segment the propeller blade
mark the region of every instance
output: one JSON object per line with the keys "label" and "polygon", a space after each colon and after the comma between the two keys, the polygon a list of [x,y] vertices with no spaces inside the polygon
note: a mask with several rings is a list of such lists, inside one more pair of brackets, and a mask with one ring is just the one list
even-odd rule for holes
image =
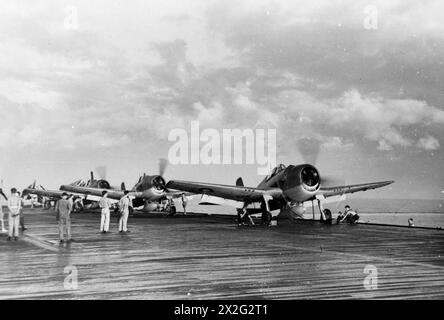
{"label": "propeller blade", "polygon": [[168,160],[166,159],[161,158],[160,160],[159,158],[159,175],[162,176],[163,176],[165,172],[168,165]]}
{"label": "propeller blade", "polygon": [[32,189],[35,189],[36,184],[36,180],[34,180],[32,185]]}
{"label": "propeller blade", "polygon": [[323,176],[322,174],[321,179],[321,186],[324,187],[329,187],[342,186],[346,185],[346,183],[345,179],[340,177],[334,176]]}
{"label": "propeller blade", "polygon": [[125,183],[123,181],[121,184],[121,189],[122,191],[126,191]]}
{"label": "propeller blade", "polygon": [[321,141],[315,138],[302,138],[297,141],[297,146],[300,153],[305,163],[315,165],[317,161],[319,154],[321,145]]}
{"label": "propeller blade", "polygon": [[100,166],[95,169],[95,170],[99,178],[99,179],[104,180],[106,180],[107,172],[107,167],[105,166]]}

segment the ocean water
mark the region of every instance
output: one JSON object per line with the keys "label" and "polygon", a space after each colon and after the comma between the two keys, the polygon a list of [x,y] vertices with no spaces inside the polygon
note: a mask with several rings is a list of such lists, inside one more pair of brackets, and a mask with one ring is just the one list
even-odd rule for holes
{"label": "ocean water", "polygon": [[[409,218],[413,218],[415,226],[430,227],[444,227],[444,210],[443,201],[439,200],[408,200],[398,199],[394,200],[380,199],[376,200],[370,199],[350,199],[347,203],[357,210],[360,216],[360,221],[373,223],[388,224],[407,226]],[[188,203],[187,210],[191,212],[225,215],[236,215],[236,209],[232,207],[224,205],[198,205],[200,197],[192,200]],[[327,204],[326,207],[330,208],[333,214],[333,218],[336,218],[338,210],[343,210],[344,203]],[[304,215],[305,219],[313,219],[312,210],[310,206]],[[319,211],[316,207],[315,214],[315,218],[319,220]],[[182,210],[181,204],[177,202],[178,211]]]}
{"label": "ocean water", "polygon": [[367,213],[367,214],[361,212],[360,217],[361,222],[366,222],[386,224],[403,225],[407,226],[410,218],[414,220],[414,226],[431,227],[439,227],[444,228],[444,214],[440,213]]}
{"label": "ocean water", "polygon": [[[326,204],[325,207],[331,210],[335,219],[339,210],[343,211],[343,207],[348,204],[359,212],[361,222],[400,225],[404,226],[408,225],[408,221],[411,217],[414,221],[415,226],[430,227],[440,227],[444,228],[444,200],[431,200],[399,199],[349,199],[345,202],[337,202]],[[195,196],[188,202],[187,211],[191,212],[235,216],[236,212],[236,208],[225,205],[199,205],[200,196]],[[310,206],[304,215],[305,219],[313,219],[312,210]],[[178,212],[182,212],[182,207],[180,201],[176,201]],[[315,212],[315,218],[319,220],[319,211],[316,207]],[[3,206],[3,210],[6,214],[7,209]]]}

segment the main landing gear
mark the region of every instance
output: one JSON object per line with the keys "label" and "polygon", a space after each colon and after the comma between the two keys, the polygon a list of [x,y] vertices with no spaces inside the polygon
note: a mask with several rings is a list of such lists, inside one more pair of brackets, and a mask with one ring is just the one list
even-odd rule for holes
{"label": "main landing gear", "polygon": [[[270,210],[269,205],[268,199],[265,195],[264,198],[260,205],[261,211],[261,219],[262,225],[269,226],[276,225],[276,223],[272,223],[273,217]],[[237,209],[238,219],[238,224],[239,226],[248,225],[255,225],[255,224],[247,209],[248,203],[245,203],[242,209]]]}
{"label": "main landing gear", "polygon": [[272,215],[269,209],[267,200],[261,203],[261,212],[262,210],[261,220],[264,225],[270,226],[272,218]]}
{"label": "main landing gear", "polygon": [[172,199],[168,199],[168,200],[167,204],[165,208],[165,212],[167,212],[167,215],[170,216],[174,216],[176,213],[177,212],[176,207]]}

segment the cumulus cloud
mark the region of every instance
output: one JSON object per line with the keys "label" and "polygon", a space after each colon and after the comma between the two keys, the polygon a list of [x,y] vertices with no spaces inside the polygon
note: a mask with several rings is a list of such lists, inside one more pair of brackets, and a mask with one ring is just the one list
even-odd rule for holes
{"label": "cumulus cloud", "polygon": [[[96,27],[72,32],[54,26],[59,16],[48,14],[49,23],[36,22],[32,19],[20,20],[19,26],[3,44],[2,57],[14,63],[3,71],[6,76],[0,83],[0,94],[15,107],[3,110],[16,120],[28,112],[35,119],[25,128],[19,124],[9,129],[7,120],[3,124],[3,136],[15,135],[19,140],[37,143],[58,136],[71,140],[73,145],[84,145],[80,134],[69,135],[73,126],[83,134],[97,137],[100,145],[112,145],[105,137],[117,141],[124,135],[128,142],[136,141],[144,134],[165,140],[168,128],[187,125],[191,120],[200,120],[204,126],[223,127],[253,127],[259,125],[279,128],[281,137],[294,136],[313,136],[327,140],[337,136],[345,145],[361,138],[375,143],[375,149],[388,150],[398,147],[424,147],[424,141],[412,136],[410,128],[415,127],[421,136],[424,124],[437,125],[444,123],[444,112],[428,103],[436,81],[429,79],[422,95],[415,94],[410,87],[417,87],[418,75],[412,80],[408,73],[393,79],[392,74],[420,67],[420,73],[442,79],[439,68],[432,68],[432,63],[438,63],[443,40],[435,37],[432,42],[417,41],[404,33],[399,38],[399,23],[419,6],[409,3],[409,10],[402,10],[399,3],[375,3],[382,13],[394,19],[381,19],[381,33],[370,33],[362,27],[362,11],[364,2],[346,6],[333,6],[326,1],[314,6],[301,6],[292,2],[273,4],[267,1],[251,4],[247,1],[228,6],[210,2],[200,19],[188,14],[178,14],[177,23],[199,27],[203,33],[210,33],[214,40],[207,46],[218,45],[221,38],[231,56],[221,57],[217,64],[197,64],[196,47],[192,41],[174,37],[168,40],[146,42],[144,53],[138,52],[136,61],[131,59],[136,52],[129,52],[118,42],[108,40],[108,33]],[[423,25],[415,34],[436,37],[429,27]],[[404,93],[400,98],[386,88],[398,88],[402,81]],[[430,59],[417,59],[426,44],[435,51],[425,50]],[[173,14],[166,19],[160,16],[161,23],[172,24]],[[47,113],[65,114],[65,120]],[[32,14],[41,14],[45,12],[40,6]],[[21,112],[12,112],[19,104]],[[396,54],[407,49],[406,55]],[[395,63],[394,58],[404,59]],[[435,1],[431,7],[439,6]],[[333,14],[343,10],[341,15]]]}
{"label": "cumulus cloud", "polygon": [[[328,1],[321,1],[309,6],[298,1],[290,1],[283,4],[265,1],[250,6],[244,2],[232,1],[230,5],[222,4],[214,6],[210,13],[210,26],[225,35],[226,44],[241,51],[243,63],[274,72],[278,70],[283,73],[290,71],[302,78],[307,90],[318,96],[336,96],[354,86],[365,95],[379,90],[386,97],[398,97],[423,100],[434,106],[441,101],[441,80],[444,75],[443,62],[444,44],[442,33],[444,26],[438,14],[444,10],[442,2],[433,0],[426,5],[413,2],[387,1],[376,1],[372,3],[379,13],[379,24],[377,30],[366,30],[363,26],[367,1],[358,1],[339,3]],[[428,21],[428,23],[414,23],[417,21]],[[315,80],[316,86],[310,84]]]}
{"label": "cumulus cloud", "polygon": [[424,124],[431,126],[440,126],[444,123],[442,118],[444,111],[428,105],[423,101],[395,99],[387,99],[377,96],[364,96],[354,88],[337,98],[331,99],[319,99],[307,93],[296,90],[283,92],[273,99],[273,103],[279,106],[285,113],[281,118],[281,122],[285,131],[285,136],[293,135],[300,136],[310,136],[318,138],[327,139],[332,136],[342,137],[349,142],[365,140],[376,143],[375,147],[380,150],[391,150],[395,147],[408,147],[416,145],[416,139],[413,128],[417,131],[425,131]]}
{"label": "cumulus cloud", "polygon": [[435,138],[431,136],[427,136],[420,139],[419,140],[417,144],[419,148],[421,148],[425,150],[430,151],[438,149],[440,146],[440,145],[439,141]]}
{"label": "cumulus cloud", "polygon": [[442,102],[442,84],[444,80],[444,24],[440,14],[444,9],[441,1],[431,1],[426,5],[411,1],[373,1],[380,18],[377,30],[366,30],[363,25],[365,1],[336,2],[324,1],[315,2],[252,0],[222,2],[201,0],[179,5],[175,0],[155,2],[136,1],[130,4],[115,0],[111,6],[105,1],[76,1],[73,5],[78,8],[79,30],[66,30],[63,25],[65,1],[31,2],[23,11],[13,2],[2,2],[0,13],[0,60],[4,61],[0,67],[0,148],[16,148],[25,154],[27,148],[73,150],[87,156],[93,149],[110,150],[125,145],[136,153],[142,145],[162,146],[167,144],[168,133],[175,128],[189,128],[190,121],[199,120],[202,128],[277,128],[278,153],[288,152],[288,161],[293,159],[298,139],[309,138],[320,141],[320,150],[370,154],[378,158],[389,154],[423,150],[440,150],[439,138],[443,136],[444,113]]}

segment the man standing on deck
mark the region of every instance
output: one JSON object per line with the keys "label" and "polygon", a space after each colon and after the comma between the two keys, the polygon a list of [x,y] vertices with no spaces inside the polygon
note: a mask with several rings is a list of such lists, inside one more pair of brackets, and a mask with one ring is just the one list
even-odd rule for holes
{"label": "man standing on deck", "polygon": [[72,211],[72,202],[68,198],[68,194],[63,192],[62,197],[57,203],[56,208],[57,219],[59,222],[59,231],[60,243],[63,243],[65,240],[65,234],[66,236],[66,242],[72,242],[71,235],[71,222],[70,215]]}
{"label": "man standing on deck", "polygon": [[121,215],[119,221],[119,231],[120,233],[125,232],[131,232],[127,230],[127,223],[131,204],[131,200],[129,196],[129,191],[125,190],[124,192],[124,196],[120,199],[119,203],[119,207]]}
{"label": "man standing on deck", "polygon": [[22,199],[21,197],[21,193],[19,192],[17,192],[18,195],[22,202],[22,204],[19,217],[21,218],[19,218],[20,224],[20,226],[23,232],[24,231],[28,229],[25,226],[24,219],[24,215],[23,210],[24,204],[23,197]]}
{"label": "man standing on deck", "polygon": [[19,222],[19,217],[22,205],[22,201],[20,197],[18,196],[16,188],[12,188],[11,191],[11,195],[8,200],[9,218],[9,232],[7,240],[10,241],[14,236],[14,240],[16,241],[18,240],[18,236],[19,230],[18,232]]}
{"label": "man standing on deck", "polygon": [[183,212],[185,216],[186,214],[187,198],[183,193],[181,197],[182,200]]}
{"label": "man standing on deck", "polygon": [[1,232],[5,232],[4,233],[8,231],[9,230],[5,229],[4,222],[4,214],[1,202],[1,200],[2,196],[5,200],[8,200],[7,196],[6,196],[1,188],[0,189],[0,216],[1,228]]}
{"label": "man standing on deck", "polygon": [[110,211],[111,203],[107,196],[108,193],[105,189],[102,193],[102,197],[99,202],[99,205],[102,210],[101,213],[101,219],[100,230],[103,234],[109,232],[110,215]]}

